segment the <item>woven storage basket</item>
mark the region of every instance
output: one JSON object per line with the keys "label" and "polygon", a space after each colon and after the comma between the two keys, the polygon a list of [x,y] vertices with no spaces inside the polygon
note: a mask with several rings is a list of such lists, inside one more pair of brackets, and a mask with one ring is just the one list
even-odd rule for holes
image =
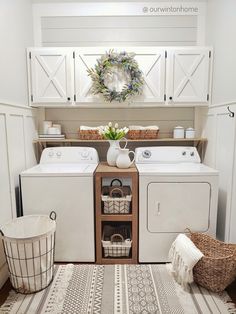
{"label": "woven storage basket", "polygon": [[79,128],[78,133],[79,139],[84,140],[101,140],[104,138],[99,134],[98,130],[80,130]]}
{"label": "woven storage basket", "polygon": [[102,245],[104,250],[104,257],[129,257],[131,247],[132,247],[131,235],[131,231],[129,226],[120,226],[116,227],[108,225],[105,225],[103,229],[102,241]]}
{"label": "woven storage basket", "polygon": [[128,134],[128,138],[131,139],[157,139],[158,137],[159,130],[153,130],[149,129],[151,130],[129,130]]}
{"label": "woven storage basket", "polygon": [[196,264],[193,270],[194,281],[200,285],[214,292],[219,292],[224,290],[229,284],[233,282],[236,276],[236,245],[228,244],[214,239],[208,235],[200,233],[196,233],[190,232],[190,237],[192,241],[197,247],[204,255],[202,259]]}
{"label": "woven storage basket", "polygon": [[[104,186],[102,189],[102,196],[101,196],[103,203],[103,213],[106,214],[129,214],[130,212],[132,197],[131,192],[131,188],[128,186],[123,186],[121,181],[118,179],[113,179],[111,182],[110,186]],[[119,185],[113,185],[114,182],[118,182]]]}
{"label": "woven storage basket", "polygon": [[[104,203],[103,212],[106,214],[128,214],[130,211],[130,204],[132,199],[132,195],[128,195],[124,196],[124,194],[122,190],[118,187],[110,191],[110,195],[109,196],[105,195],[102,195],[102,200]],[[121,197],[113,197],[114,194],[118,192],[119,194],[120,192]]]}

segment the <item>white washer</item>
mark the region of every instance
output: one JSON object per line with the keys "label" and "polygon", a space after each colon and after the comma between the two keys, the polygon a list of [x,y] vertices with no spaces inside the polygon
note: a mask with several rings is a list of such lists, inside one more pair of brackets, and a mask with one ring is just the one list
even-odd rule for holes
{"label": "white washer", "polygon": [[55,254],[55,260],[63,262],[95,262],[94,225],[94,172],[98,164],[98,156],[97,152],[94,148],[78,147],[56,147],[44,149],[38,165],[21,173],[21,190],[22,196],[23,214],[48,214],[53,210],[57,213],[56,247]]}
{"label": "white washer", "polygon": [[195,147],[144,147],[136,149],[136,165],[139,172],[139,262],[168,262],[168,252],[172,243],[178,234],[184,232],[185,228],[189,228],[193,231],[205,232],[214,236],[216,232],[217,202],[218,194],[218,173],[217,171],[202,164],[198,153]]}

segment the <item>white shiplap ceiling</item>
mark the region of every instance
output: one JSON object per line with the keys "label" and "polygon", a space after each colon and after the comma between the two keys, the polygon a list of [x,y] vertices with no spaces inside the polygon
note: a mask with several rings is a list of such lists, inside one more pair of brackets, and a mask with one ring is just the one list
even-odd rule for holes
{"label": "white shiplap ceiling", "polygon": [[135,0],[128,0],[130,1],[124,0],[105,0],[107,1],[101,0],[94,0],[90,1],[84,0],[31,0],[33,4],[34,3],[70,3],[90,2],[158,2],[190,2],[192,3],[201,2],[205,3],[209,0],[194,0],[196,1],[188,0],[181,0],[183,1],[177,0],[171,0],[173,1],[165,0],[160,0],[162,1],[156,0],[149,1]]}

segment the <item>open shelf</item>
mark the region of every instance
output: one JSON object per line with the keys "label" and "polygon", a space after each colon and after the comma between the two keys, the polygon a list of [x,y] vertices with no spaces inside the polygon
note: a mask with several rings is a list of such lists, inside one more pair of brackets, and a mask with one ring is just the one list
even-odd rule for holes
{"label": "open shelf", "polygon": [[101,221],[120,221],[118,222],[123,221],[132,221],[133,216],[131,215],[133,214],[102,214],[101,217]]}
{"label": "open shelf", "polygon": [[[32,142],[35,144],[40,143],[105,143],[108,141],[106,140],[89,140],[73,139],[69,139],[65,138],[67,139],[36,139]],[[199,138],[201,137],[197,138],[189,139],[185,138],[181,139],[167,138],[147,139],[139,139],[135,140],[131,139],[127,139],[128,142],[153,142],[205,142],[208,140],[205,138]]]}

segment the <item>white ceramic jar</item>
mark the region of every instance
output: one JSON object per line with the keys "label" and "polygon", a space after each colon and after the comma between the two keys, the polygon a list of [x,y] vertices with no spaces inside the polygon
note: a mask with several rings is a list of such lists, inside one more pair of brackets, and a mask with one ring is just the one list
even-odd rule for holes
{"label": "white ceramic jar", "polygon": [[178,139],[184,138],[184,127],[180,126],[178,126],[174,128],[173,133],[173,138]]}
{"label": "white ceramic jar", "polygon": [[191,139],[195,138],[195,129],[193,128],[187,128],[185,132],[185,138],[187,139]]}

